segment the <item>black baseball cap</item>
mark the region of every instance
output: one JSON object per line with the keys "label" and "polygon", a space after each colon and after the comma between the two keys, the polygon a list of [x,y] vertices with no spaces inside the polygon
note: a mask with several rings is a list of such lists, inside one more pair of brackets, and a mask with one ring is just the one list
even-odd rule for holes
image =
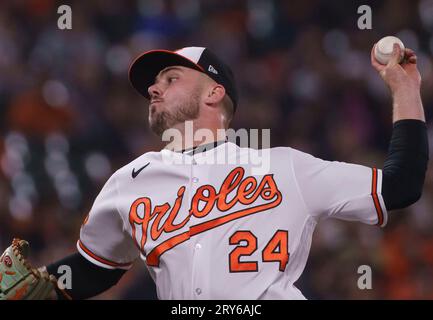
{"label": "black baseball cap", "polygon": [[214,54],[209,49],[202,47],[187,47],[174,51],[165,50],[161,49],[148,51],[137,57],[132,63],[129,70],[129,79],[132,85],[140,94],[149,99],[148,89],[154,82],[156,77],[162,69],[172,66],[182,66],[194,69],[204,73],[225,88],[227,94],[231,99],[233,103],[235,112],[238,101],[238,96],[235,84],[234,76],[232,70]]}

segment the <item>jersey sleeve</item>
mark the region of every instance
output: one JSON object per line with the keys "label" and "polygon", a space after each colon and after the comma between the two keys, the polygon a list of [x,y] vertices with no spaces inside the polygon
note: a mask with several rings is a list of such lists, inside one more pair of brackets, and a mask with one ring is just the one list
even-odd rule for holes
{"label": "jersey sleeve", "polygon": [[77,243],[78,251],[89,261],[101,267],[112,269],[120,268],[121,269],[129,269],[132,265],[133,261],[139,256],[138,250],[129,234],[125,231],[123,221],[117,208],[117,191],[115,177],[114,174],[106,183],[92,205],[91,209],[82,226],[80,232],[80,238]]}
{"label": "jersey sleeve", "polygon": [[381,192],[382,188],[382,170],[355,164],[333,161],[326,161],[312,156],[306,153],[291,148],[292,171],[299,190],[309,213],[318,218],[334,218],[351,221],[358,221],[372,225],[376,224],[382,227],[386,225],[387,219],[387,212]]}

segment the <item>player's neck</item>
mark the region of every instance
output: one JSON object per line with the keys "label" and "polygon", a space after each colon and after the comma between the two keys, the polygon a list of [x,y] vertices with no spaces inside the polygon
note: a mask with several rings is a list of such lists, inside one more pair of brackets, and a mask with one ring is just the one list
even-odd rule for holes
{"label": "player's neck", "polygon": [[181,151],[185,150],[192,149],[200,145],[211,144],[220,141],[226,141],[226,136],[225,129],[215,126],[214,127],[208,126],[199,126],[196,122],[188,121],[171,129],[175,129],[172,134],[168,135],[168,139],[163,137],[163,140],[170,141],[170,143],[165,146],[165,148],[174,151]]}

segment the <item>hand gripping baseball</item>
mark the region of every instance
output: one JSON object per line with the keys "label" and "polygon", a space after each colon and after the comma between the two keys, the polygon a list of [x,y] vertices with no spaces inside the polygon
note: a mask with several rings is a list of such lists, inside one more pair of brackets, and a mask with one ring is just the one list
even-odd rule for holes
{"label": "hand gripping baseball", "polygon": [[392,56],[388,64],[384,65],[380,64],[376,59],[374,55],[374,51],[377,44],[375,44],[371,51],[371,64],[380,74],[382,78],[388,86],[393,94],[402,89],[405,90],[415,90],[419,91],[421,83],[421,77],[417,65],[417,57],[414,51],[408,48],[404,49],[404,56],[400,64],[401,50],[402,50],[398,44],[394,44]]}
{"label": "hand gripping baseball", "polygon": [[7,248],[0,258],[0,300],[40,300],[47,299],[53,291],[57,284],[56,278],[46,272],[33,268],[27,260],[29,245],[27,241],[18,239],[14,239],[11,246]]}

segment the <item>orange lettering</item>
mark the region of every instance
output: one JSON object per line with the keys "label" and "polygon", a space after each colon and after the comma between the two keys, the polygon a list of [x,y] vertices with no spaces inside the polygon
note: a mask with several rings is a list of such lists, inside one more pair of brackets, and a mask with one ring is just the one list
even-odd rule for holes
{"label": "orange lettering", "polygon": [[[203,185],[198,188],[191,201],[191,205],[187,216],[182,222],[175,224],[174,222],[180,211],[186,187],[182,186],[178,189],[177,197],[172,208],[169,203],[155,206],[152,212],[151,199],[145,197],[136,199],[131,206],[128,218],[132,228],[132,236],[135,242],[139,242],[141,251],[145,254],[144,249],[150,222],[150,236],[155,242],[163,232],[169,233],[183,228],[187,223],[192,215],[197,218],[203,218],[210,214],[216,204],[219,211],[224,212],[232,208],[238,203],[248,206],[242,209],[192,226],[186,231],[176,235],[165,241],[156,245],[146,257],[147,265],[152,266],[159,266],[159,256],[193,236],[232,221],[256,213],[266,211],[279,205],[282,200],[282,196],[271,174],[263,176],[259,184],[254,176],[244,178],[245,170],[241,167],[237,167],[230,172],[222,183],[218,193],[212,185]],[[254,206],[250,206],[260,197],[269,202]],[[136,230],[137,226],[141,226],[141,239],[136,239]],[[141,204],[144,208],[142,217],[137,213]],[[228,196],[234,193],[232,200],[228,201]],[[163,220],[169,211],[168,217]]]}
{"label": "orange lettering", "polygon": [[[144,250],[144,246],[146,242],[148,224],[151,218],[150,216],[151,208],[151,200],[148,198],[137,198],[131,206],[129,216],[129,221],[131,225],[132,229],[132,237],[135,241],[136,237],[136,224],[141,225],[142,231],[140,246],[141,250]],[[144,204],[144,214],[143,218],[140,218],[137,211],[139,204]]]}
{"label": "orange lettering", "polygon": [[[197,189],[192,201],[191,214],[198,218],[200,218],[205,217],[211,211],[215,204],[216,198],[217,198],[216,191],[214,187],[210,185],[204,185]],[[198,208],[200,201],[204,201],[205,205],[203,209],[201,210]],[[204,195],[204,191],[208,191],[210,195]]]}
{"label": "orange lettering", "polygon": [[168,232],[172,232],[181,228],[187,223],[189,219],[189,215],[180,223],[176,225],[173,224],[173,222],[177,216],[179,210],[182,204],[183,196],[185,189],[183,185],[178,191],[178,196],[172,211],[167,219],[167,221],[164,226],[164,231],[168,233]]}
{"label": "orange lettering", "polygon": [[242,180],[245,171],[242,167],[238,167],[233,170],[230,173],[223,182],[220,189],[219,194],[218,203],[217,201],[217,206],[220,211],[226,211],[232,208],[236,204],[238,200],[236,196],[228,203],[226,201],[228,194],[232,192]]}
{"label": "orange lettering", "polygon": [[164,229],[165,221],[164,224],[161,228],[158,228],[161,220],[162,218],[167,212],[170,208],[170,205],[167,203],[164,204],[159,206],[156,206],[153,212],[152,216],[156,215],[156,217],[151,227],[151,238],[154,240],[158,239]]}
{"label": "orange lettering", "polygon": [[265,175],[258,189],[261,190],[261,197],[265,200],[270,200],[274,198],[279,192],[278,187],[277,187],[272,175]]}
{"label": "orange lettering", "polygon": [[[247,177],[241,184],[239,187],[238,194],[238,198],[241,203],[245,205],[248,205],[254,202],[260,194],[260,188],[256,190],[257,184],[257,180],[253,177]],[[252,197],[248,198],[246,197],[249,195],[254,192],[255,192]]]}

